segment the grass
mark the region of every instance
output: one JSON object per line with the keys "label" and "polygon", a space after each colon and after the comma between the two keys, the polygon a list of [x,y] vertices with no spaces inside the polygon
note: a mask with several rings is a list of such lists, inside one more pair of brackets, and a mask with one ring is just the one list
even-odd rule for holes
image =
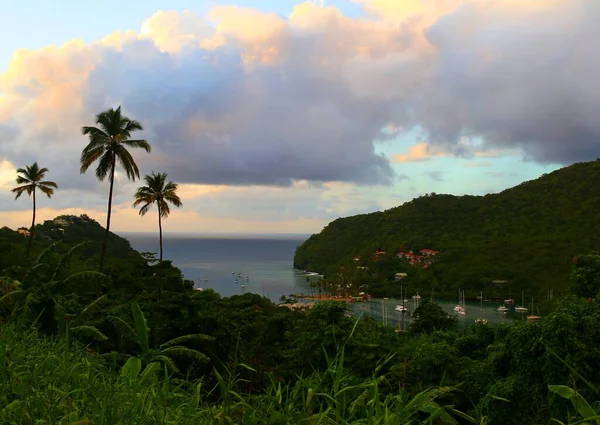
{"label": "grass", "polygon": [[205,388],[202,381],[190,382],[170,379],[159,362],[143,365],[139,359],[133,358],[119,371],[112,371],[102,357],[76,344],[69,346],[63,339],[40,336],[35,329],[22,329],[13,324],[0,327],[0,423],[7,424],[108,425],[125,424],[377,424],[456,423],[449,414],[450,408],[440,406],[434,401],[443,390],[429,390],[410,398],[402,392],[384,395],[378,391],[381,377],[355,383],[344,370],[344,349],[329,362],[329,367],[324,373],[315,373],[305,378],[300,377],[295,384],[285,385],[274,380],[266,392],[256,395],[237,393],[239,381],[234,372],[215,373],[218,384],[213,388]]}

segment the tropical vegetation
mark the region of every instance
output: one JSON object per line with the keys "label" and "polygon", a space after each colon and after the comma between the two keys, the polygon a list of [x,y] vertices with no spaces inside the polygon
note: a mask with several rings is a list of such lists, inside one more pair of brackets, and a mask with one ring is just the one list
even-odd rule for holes
{"label": "tropical vegetation", "polygon": [[[596,236],[600,223],[600,209],[597,204],[596,188],[600,185],[600,160],[569,166],[495,194],[480,196],[460,196],[429,194],[385,211],[336,219],[297,248],[294,260],[295,267],[325,274],[331,280],[338,274],[355,275],[368,292],[381,296],[399,296],[400,284],[414,292],[431,293],[454,297],[459,288],[466,290],[467,297],[474,298],[483,290],[486,297],[507,298],[511,289],[513,296],[524,291],[537,299],[551,288],[556,296],[569,294],[569,278],[574,256],[599,248]],[[399,251],[417,251],[431,249],[439,252],[430,267],[424,268],[397,257]],[[400,282],[394,282],[394,273],[407,273],[407,277]],[[374,256],[376,249],[386,254]],[[360,255],[360,261],[353,260]]]}
{"label": "tropical vegetation", "polygon": [[[541,319],[494,326],[479,322],[461,329],[433,300],[423,299],[405,333],[369,317],[354,317],[343,302],[324,302],[307,309],[288,309],[254,293],[224,298],[212,290],[198,291],[170,261],[133,250],[127,241],[109,231],[116,162],[123,166],[129,178],[139,177],[138,167],[126,147],[151,149],[145,140],[130,140],[131,132],[142,129],[140,124],[121,115],[120,108],[99,113],[96,127],[83,127],[90,140],[82,155],[82,173],[97,160],[97,178],[110,178],[109,207],[106,229],[88,216],[62,216],[36,225],[34,213],[30,239],[6,227],[0,228],[0,422],[8,424],[332,424],[599,424],[600,340],[600,253],[592,236],[600,216],[594,209],[593,182],[600,177],[599,163],[579,164],[496,195],[473,197],[426,196],[388,212],[337,220],[297,249],[296,266],[327,272],[327,288],[371,286],[382,292],[398,287],[392,278],[400,267],[407,270],[403,283],[443,289],[461,285],[474,292],[497,280],[535,286],[524,272],[547,266],[554,275],[552,283],[562,290]],[[136,194],[134,204],[145,212],[156,202],[160,222],[180,200],[165,173],[151,174]],[[43,180],[47,169],[19,170],[17,193],[35,194],[37,187],[49,196],[56,187]],[[394,249],[421,250],[427,247],[441,251],[431,267],[409,266],[394,255]],[[529,256],[516,261],[512,249],[525,249]],[[559,253],[546,259],[549,245]]]}
{"label": "tropical vegetation", "polygon": [[178,185],[171,181],[167,181],[168,174],[164,173],[152,173],[144,177],[146,185],[138,188],[134,196],[135,198],[134,207],[141,206],[139,213],[142,217],[148,212],[153,204],[156,204],[158,211],[159,239],[159,260],[162,264],[163,258],[162,219],[168,217],[170,213],[169,203],[177,207],[181,207],[182,203],[180,198],[177,194]]}
{"label": "tropical vegetation", "polygon": [[[493,326],[480,323],[462,329],[445,320],[435,303],[424,299],[408,332],[402,333],[371,318],[351,316],[343,303],[321,303],[306,311],[285,309],[254,293],[224,298],[211,290],[197,291],[168,260],[163,262],[165,284],[161,299],[157,297],[156,262],[152,255],[138,253],[123,244],[123,253],[110,249],[105,274],[96,271],[104,233],[99,224],[84,218],[67,217],[71,223],[57,239],[36,238],[30,258],[25,256],[27,239],[10,229],[0,229],[0,317],[0,422],[5,423],[132,423],[402,423],[542,424],[554,419],[573,424],[597,411],[598,353],[600,306],[595,300],[600,290],[600,255],[580,255],[572,266],[571,295],[555,303],[554,310],[538,321]],[[54,235],[54,229],[43,224],[37,229],[40,236]],[[98,283],[102,296],[96,296]]]}
{"label": "tropical vegetation", "polygon": [[116,109],[111,108],[99,113],[96,117],[96,123],[99,127],[87,126],[82,127],[82,134],[89,136],[89,143],[82,151],[80,161],[81,165],[80,172],[84,174],[94,162],[98,162],[95,172],[97,179],[102,181],[108,176],[110,183],[105,237],[100,258],[99,271],[103,270],[112,211],[112,201],[116,167],[117,162],[122,166],[128,179],[133,180],[140,177],[139,169],[128,148],[141,148],[150,154],[152,146],[144,139],[131,139],[132,133],[144,129],[139,122],[122,115],[120,106]]}
{"label": "tropical vegetation", "polygon": [[47,168],[40,168],[35,161],[31,166],[27,166],[16,170],[17,174],[16,183],[20,185],[11,190],[15,195],[15,199],[17,199],[25,192],[30,196],[32,196],[32,222],[30,230],[29,241],[27,248],[26,255],[29,255],[29,253],[34,236],[34,230],[36,215],[36,189],[38,189],[49,198],[54,194],[54,189],[59,188],[55,182],[43,180],[49,171]]}

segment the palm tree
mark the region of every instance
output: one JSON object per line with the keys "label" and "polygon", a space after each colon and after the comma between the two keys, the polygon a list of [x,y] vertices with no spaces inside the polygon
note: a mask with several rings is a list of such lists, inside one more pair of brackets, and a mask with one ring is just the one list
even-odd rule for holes
{"label": "palm tree", "polygon": [[162,218],[167,218],[170,213],[169,203],[177,207],[181,207],[182,203],[176,192],[179,186],[171,181],[167,181],[167,173],[159,173],[157,174],[153,173],[144,177],[146,185],[138,188],[135,194],[135,201],[133,205],[135,207],[142,205],[139,212],[142,217],[148,212],[152,204],[156,203],[158,210],[159,238],[160,249],[159,264],[162,263],[163,257],[162,230]]}
{"label": "palm tree", "polygon": [[50,198],[54,193],[54,189],[58,188],[57,183],[50,181],[43,181],[49,170],[46,168],[40,168],[36,161],[30,166],[26,166],[25,169],[21,168],[17,169],[17,174],[16,183],[20,185],[11,190],[12,192],[16,194],[15,199],[18,199],[25,191],[30,197],[33,193],[33,212],[32,223],[30,233],[30,237],[26,253],[28,255],[30,251],[31,245],[34,235],[34,230],[36,214],[36,189],[38,188]]}
{"label": "palm tree", "polygon": [[127,148],[142,148],[149,154],[152,148],[146,140],[130,139],[132,132],[144,129],[140,123],[121,114],[121,106],[116,109],[109,109],[100,113],[96,117],[96,123],[100,127],[82,127],[82,133],[89,136],[89,142],[82,152],[80,161],[81,165],[80,172],[84,174],[93,163],[98,160],[95,172],[97,179],[102,181],[108,176],[110,180],[107,220],[103,245],[100,260],[100,272],[103,268],[108,236],[110,228],[112,201],[115,171],[117,160],[125,171],[129,179],[133,180],[140,177],[137,165]]}

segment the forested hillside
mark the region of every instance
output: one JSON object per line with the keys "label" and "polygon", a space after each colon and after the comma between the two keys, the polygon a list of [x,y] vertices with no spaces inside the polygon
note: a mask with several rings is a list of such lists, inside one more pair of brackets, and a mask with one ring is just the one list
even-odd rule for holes
{"label": "forested hillside", "polygon": [[[514,290],[532,289],[542,292],[551,287],[557,292],[566,285],[575,255],[600,247],[598,232],[600,226],[600,161],[572,165],[498,193],[481,196],[459,196],[430,194],[386,211],[337,219],[297,248],[294,261],[295,267],[330,274],[348,266],[358,264],[352,260],[357,255],[362,256],[359,265],[372,265],[372,255],[377,248],[385,251],[389,261],[396,258],[396,253],[402,249],[418,250],[427,248],[441,251],[433,265],[425,270],[419,266],[410,267],[408,281],[423,289],[448,290],[461,287],[475,291],[486,287],[493,280],[508,280]],[[407,266],[397,260],[399,272]]]}

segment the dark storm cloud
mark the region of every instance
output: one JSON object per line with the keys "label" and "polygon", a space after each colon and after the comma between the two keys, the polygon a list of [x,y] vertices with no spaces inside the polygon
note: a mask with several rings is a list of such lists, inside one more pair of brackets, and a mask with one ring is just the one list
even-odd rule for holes
{"label": "dark storm cloud", "polygon": [[[600,2],[585,0],[571,0],[557,2],[527,13],[498,9],[482,2],[464,5],[452,13],[439,19],[427,32],[428,39],[438,50],[438,65],[434,76],[424,87],[421,98],[415,102],[415,122],[425,128],[430,142],[452,148],[461,137],[482,137],[487,145],[502,148],[522,148],[526,155],[537,162],[568,164],[576,161],[596,159],[600,154],[600,121],[597,114],[600,109],[600,85],[596,82],[600,71]],[[522,7],[527,10],[527,1]]]}
{"label": "dark storm cloud", "polygon": [[386,157],[374,153],[373,142],[390,116],[387,103],[354,99],[345,87],[330,80],[330,76],[320,74],[306,65],[302,66],[295,60],[282,67],[258,66],[249,72],[243,69],[239,53],[226,48],[211,52],[197,49],[186,51],[176,65],[168,54],[158,52],[146,41],[136,41],[125,46],[122,52],[108,52],[90,76],[85,99],[89,112],[100,109],[103,101],[117,100],[127,106],[127,113],[146,124],[146,132],[158,154],[147,157],[140,155],[138,160],[147,167],[158,170],[167,167],[171,177],[181,182],[241,185],[252,184],[288,186],[295,180],[306,180],[318,182],[337,181],[364,183],[389,184],[395,176]]}

